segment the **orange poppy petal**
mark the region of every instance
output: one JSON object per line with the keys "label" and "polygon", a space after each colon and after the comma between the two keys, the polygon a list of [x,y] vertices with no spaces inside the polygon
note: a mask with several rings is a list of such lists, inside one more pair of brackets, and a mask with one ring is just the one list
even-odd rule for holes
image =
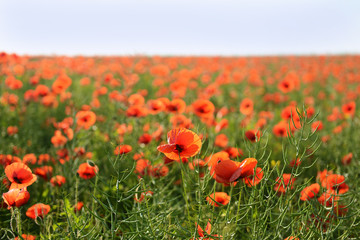
{"label": "orange poppy petal", "polygon": [[163,153],[170,153],[175,150],[176,147],[175,144],[163,144],[165,145],[161,145],[157,147],[157,150]]}
{"label": "orange poppy petal", "polygon": [[190,132],[186,131],[180,133],[179,134],[176,139],[176,144],[180,145],[187,146],[193,143],[194,139],[194,134]]}
{"label": "orange poppy petal", "polygon": [[254,158],[246,158],[246,159],[242,161],[240,167],[242,167],[241,178],[247,177],[254,174],[254,170],[257,164],[257,160]]}

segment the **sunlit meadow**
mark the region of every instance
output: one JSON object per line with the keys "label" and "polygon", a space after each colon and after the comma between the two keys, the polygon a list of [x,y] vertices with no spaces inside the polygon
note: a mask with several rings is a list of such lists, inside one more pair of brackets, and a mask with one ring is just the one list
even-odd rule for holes
{"label": "sunlit meadow", "polygon": [[258,57],[69,57],[22,56],[0,52],[0,145],[1,181],[0,238],[6,239],[215,239],[360,239],[359,167],[360,147],[359,126],[360,56]]}

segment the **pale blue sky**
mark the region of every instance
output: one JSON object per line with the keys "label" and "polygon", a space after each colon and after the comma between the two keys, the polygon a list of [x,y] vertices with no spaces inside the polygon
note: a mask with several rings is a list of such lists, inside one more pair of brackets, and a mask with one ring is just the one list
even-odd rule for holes
{"label": "pale blue sky", "polygon": [[191,0],[86,0],[0,0],[0,51],[13,52],[21,54],[114,55],[156,54],[161,55],[265,55],[288,54],[327,54],[360,53],[360,0]]}

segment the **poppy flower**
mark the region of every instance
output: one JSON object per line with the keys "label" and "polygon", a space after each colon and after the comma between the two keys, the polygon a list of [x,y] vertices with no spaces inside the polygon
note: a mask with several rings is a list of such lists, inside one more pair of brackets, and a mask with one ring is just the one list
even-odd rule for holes
{"label": "poppy flower", "polygon": [[138,141],[139,143],[148,144],[151,142],[152,138],[153,137],[149,134],[147,133],[145,133],[141,136],[140,136]]}
{"label": "poppy flower", "polygon": [[285,79],[278,84],[278,88],[281,92],[286,93],[291,92],[295,87],[295,86],[294,82],[289,79]]}
{"label": "poppy flower", "polygon": [[276,183],[274,187],[274,190],[278,192],[280,194],[284,194],[289,189],[293,189],[293,184],[295,180],[295,178],[290,174],[283,174],[282,178],[279,178],[279,176],[276,180]]}
{"label": "poppy flower", "polygon": [[151,166],[149,168],[149,172],[147,173],[151,176],[155,177],[159,178],[157,177],[162,177],[167,175],[169,171],[169,168],[165,165],[161,164],[157,164],[159,165]]}
{"label": "poppy flower", "polygon": [[60,175],[58,175],[53,177],[52,177],[50,181],[50,182],[53,186],[57,186],[60,187],[64,184],[66,183],[66,178]]}
{"label": "poppy flower", "polygon": [[220,148],[225,148],[227,146],[228,142],[228,137],[224,134],[220,134],[216,136],[215,141],[215,146],[222,147]]}
{"label": "poppy flower", "polygon": [[84,203],[81,201],[77,202],[77,203],[74,209],[74,212],[78,212],[81,211],[82,207],[83,209]]}
{"label": "poppy flower", "polygon": [[254,142],[259,141],[260,137],[260,131],[256,130],[249,130],[245,132],[245,136],[249,141]]}
{"label": "poppy flower", "polygon": [[84,128],[86,130],[88,129],[95,124],[96,120],[96,115],[94,112],[90,111],[79,111],[75,116],[77,120],[77,124],[80,128]]}
{"label": "poppy flower", "polygon": [[193,110],[196,115],[201,118],[208,118],[212,117],[215,110],[213,103],[208,100],[202,99],[198,99],[192,104]]}
{"label": "poppy flower", "polygon": [[185,128],[177,128],[168,132],[167,137],[168,135],[168,144],[161,145],[157,147],[158,151],[164,153],[166,157],[170,158],[170,159],[179,161],[181,157],[186,157],[186,158],[194,156],[199,152],[202,144],[199,136],[195,133]]}
{"label": "poppy flower", "polygon": [[246,99],[243,99],[240,105],[240,112],[245,115],[251,115],[253,112],[254,108],[254,104],[252,100],[248,98],[244,98]]}
{"label": "poppy flower", "polygon": [[51,206],[40,203],[37,203],[30,207],[26,212],[26,216],[30,217],[28,218],[37,219],[35,218],[40,217],[42,218],[48,214],[50,210],[50,207]]}
{"label": "poppy flower", "polygon": [[149,100],[147,104],[148,104],[149,109],[149,113],[153,115],[157,114],[165,110],[166,108],[166,107],[162,101],[157,99],[155,100]]}
{"label": "poppy flower", "polygon": [[131,117],[145,117],[147,115],[148,111],[147,109],[142,106],[136,105],[132,106],[130,106],[126,111],[126,116]]}
{"label": "poppy flower", "polygon": [[139,199],[136,193],[135,195],[134,200],[137,202],[141,203],[145,198],[146,197],[150,197],[154,194],[153,193],[152,191],[148,191],[144,193],[143,191],[140,195],[140,197]]}
{"label": "poppy flower", "polygon": [[299,238],[292,236],[290,236],[284,239],[285,240],[299,240]]}
{"label": "poppy flower", "polygon": [[351,163],[353,156],[353,154],[351,153],[346,154],[345,156],[343,156],[342,160],[342,164],[345,165],[349,165]]}
{"label": "poppy flower", "polygon": [[29,163],[31,164],[35,164],[37,160],[36,155],[32,153],[24,155],[22,162],[25,164]]}
{"label": "poppy flower", "polygon": [[312,123],[311,126],[313,132],[322,130],[323,129],[323,125],[322,121],[316,121]]}
{"label": "poppy flower", "polygon": [[18,134],[18,127],[14,126],[9,126],[7,129],[7,134],[10,136],[12,136],[16,134],[17,132]]}
{"label": "poppy flower", "polygon": [[49,181],[51,179],[53,171],[53,168],[50,166],[44,166],[40,167],[34,169],[35,174],[39,176],[45,180],[45,181]]}
{"label": "poppy flower", "polygon": [[167,111],[171,112],[172,113],[176,113],[180,114],[184,112],[186,108],[186,102],[181,99],[173,99],[173,100],[168,102],[166,105]]}
{"label": "poppy flower", "polygon": [[51,142],[54,146],[55,147],[61,147],[66,144],[66,143],[68,139],[64,136],[62,134],[60,130],[56,130],[53,137],[51,138]]}
{"label": "poppy flower", "polygon": [[137,160],[135,169],[135,173],[137,173],[141,176],[144,176],[146,172],[151,165],[149,161],[150,160],[144,159],[141,159]]}
{"label": "poppy flower", "polygon": [[215,166],[215,173],[216,175],[215,180],[220,183],[224,183],[226,184],[237,181],[238,179],[247,177],[251,176],[254,172],[254,169],[257,164],[257,160],[254,158],[246,158],[241,162],[237,162],[230,160],[228,160],[222,161]]}
{"label": "poppy flower", "polygon": [[114,151],[115,156],[116,155],[120,155],[128,153],[132,151],[132,147],[129,145],[120,145],[116,147]]}
{"label": "poppy flower", "polygon": [[22,188],[24,189],[12,189],[9,191],[5,193],[3,193],[2,197],[4,201],[8,206],[8,210],[9,209],[14,206],[19,207],[27,203],[30,197],[30,195],[26,188]]}
{"label": "poppy flower", "polygon": [[16,162],[9,165],[5,168],[5,173],[7,177],[11,183],[10,189],[18,188],[19,189],[30,186],[32,184],[37,180],[36,174],[32,174],[32,172],[30,168],[24,164],[20,162]]}
{"label": "poppy flower", "polygon": [[328,207],[336,206],[338,201],[339,201],[339,198],[333,190],[328,190],[325,192],[323,192],[321,196],[317,199],[320,204],[325,206]]}
{"label": "poppy flower", "polygon": [[287,137],[287,136],[289,132],[289,127],[287,123],[283,121],[280,122],[273,127],[273,132],[275,136],[280,137]]}
{"label": "poppy flower", "polygon": [[206,199],[210,205],[217,207],[219,207],[220,206],[216,203],[219,203],[224,206],[228,204],[230,200],[230,196],[227,193],[223,192],[215,192],[206,198]]}
{"label": "poppy flower", "polygon": [[244,183],[248,186],[250,187],[255,186],[258,184],[259,184],[263,177],[264,173],[262,169],[263,168],[258,167],[255,172],[255,176],[254,177],[254,173],[251,175],[247,177],[243,178]]}
{"label": "poppy flower", "polygon": [[[211,227],[210,218],[205,229],[205,231],[209,236],[211,233]],[[195,223],[197,227],[198,233],[200,237],[204,237],[204,232],[202,228],[196,223]]]}
{"label": "poppy flower", "polygon": [[300,199],[303,201],[306,201],[313,198],[319,193],[320,189],[320,185],[317,183],[311,185],[307,187],[306,187],[301,191],[300,195],[301,195]]}
{"label": "poppy flower", "polygon": [[347,103],[342,106],[342,110],[345,116],[353,117],[355,113],[356,108],[356,104],[353,100],[352,102]]}
{"label": "poppy flower", "polygon": [[[21,236],[23,240],[35,240],[36,238],[36,237],[32,235],[22,234]],[[13,240],[18,240],[21,238],[17,237]]]}
{"label": "poppy flower", "polygon": [[329,189],[327,190],[332,190],[337,192],[340,194],[346,193],[349,189],[349,187],[345,182],[345,177],[342,175],[334,174],[332,174],[328,176],[322,181],[322,185],[323,187]]}
{"label": "poppy flower", "polygon": [[94,177],[98,172],[99,171],[97,166],[96,165],[92,166],[87,162],[80,164],[80,165],[77,172],[81,178],[86,179],[90,179]]}

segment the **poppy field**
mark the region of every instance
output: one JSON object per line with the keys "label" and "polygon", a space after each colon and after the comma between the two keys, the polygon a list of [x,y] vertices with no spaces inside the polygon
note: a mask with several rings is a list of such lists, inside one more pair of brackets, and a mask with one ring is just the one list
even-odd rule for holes
{"label": "poppy field", "polygon": [[1,176],[0,239],[225,239],[360,239],[360,163],[360,116],[359,112],[360,80],[360,56],[351,55],[337,56],[228,57],[160,57],[156,56],[108,57],[23,56],[0,52],[0,168]]}

